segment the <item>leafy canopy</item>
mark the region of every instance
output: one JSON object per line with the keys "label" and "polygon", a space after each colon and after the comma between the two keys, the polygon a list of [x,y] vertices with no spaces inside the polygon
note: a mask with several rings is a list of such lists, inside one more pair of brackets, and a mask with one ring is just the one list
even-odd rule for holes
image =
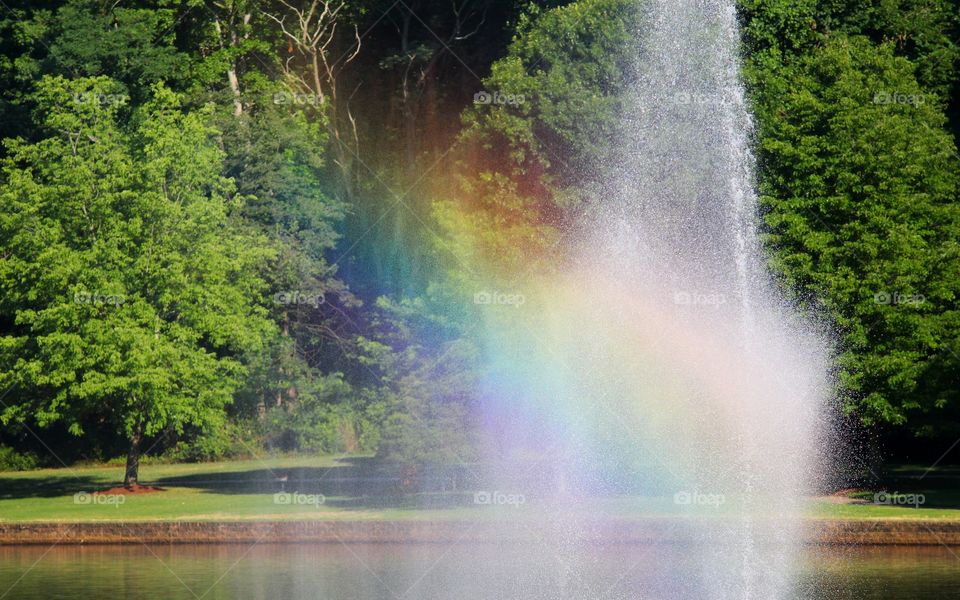
{"label": "leafy canopy", "polygon": [[223,157],[205,112],[183,113],[177,96],[162,85],[154,85],[152,99],[127,120],[125,104],[101,99],[122,98],[124,88],[106,77],[68,79],[45,76],[36,92],[37,116],[47,134],[37,144],[9,141],[0,184],[0,246],[6,250],[0,261],[0,311],[12,324],[0,338],[0,382],[18,387],[18,402],[3,409],[3,422],[32,420],[42,427],[62,420],[79,436],[83,417],[91,414],[115,425],[125,436],[150,435],[169,427],[179,431],[186,424],[219,422],[244,369],[239,354],[258,349],[275,330],[260,304],[265,290],[256,270],[273,254],[264,238],[247,230],[234,216],[243,199],[234,194],[233,182],[220,176]]}

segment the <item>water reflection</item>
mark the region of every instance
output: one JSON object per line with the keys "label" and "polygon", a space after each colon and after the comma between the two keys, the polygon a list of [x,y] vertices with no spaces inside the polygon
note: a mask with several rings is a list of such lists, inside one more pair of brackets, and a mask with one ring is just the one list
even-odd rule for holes
{"label": "water reflection", "polygon": [[[13,599],[127,598],[133,600],[225,599],[346,600],[450,599],[477,600],[506,599],[541,600],[671,598],[703,597],[710,584],[697,578],[703,570],[693,557],[703,556],[682,545],[645,546],[633,545],[581,548],[574,552],[542,545],[349,544],[321,545],[274,545],[264,543],[224,545],[0,547],[0,598]],[[941,547],[881,547],[873,548],[808,550],[795,598],[924,599],[960,597],[960,561],[952,550]]]}

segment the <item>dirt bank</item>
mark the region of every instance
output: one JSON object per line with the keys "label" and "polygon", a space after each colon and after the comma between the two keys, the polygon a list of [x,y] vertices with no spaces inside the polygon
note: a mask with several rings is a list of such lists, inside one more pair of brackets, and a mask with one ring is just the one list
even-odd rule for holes
{"label": "dirt bank", "polygon": [[[248,543],[262,541],[277,543],[340,543],[383,543],[518,542],[536,540],[557,532],[550,523],[521,522],[389,521],[234,521],[212,522],[163,521],[157,522],[0,523],[0,544],[187,543]],[[943,545],[960,546],[960,522],[935,520],[858,520],[810,519],[805,542],[812,544],[907,545]],[[686,523],[662,519],[647,519],[598,521],[584,526],[580,534],[586,542],[640,543],[681,543],[691,539]],[[722,535],[722,524],[715,524]]]}

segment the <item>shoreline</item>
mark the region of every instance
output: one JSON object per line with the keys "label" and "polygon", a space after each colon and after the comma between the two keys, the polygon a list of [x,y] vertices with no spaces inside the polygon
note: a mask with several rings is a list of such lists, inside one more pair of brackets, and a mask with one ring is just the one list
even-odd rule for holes
{"label": "shoreline", "polygon": [[[65,545],[103,544],[192,544],[269,543],[517,543],[541,540],[545,536],[569,534],[569,530],[544,522],[414,521],[392,520],[370,521],[258,521],[222,521],[58,522],[32,522],[0,523],[0,546],[52,544]],[[960,546],[960,521],[912,519],[807,519],[805,523],[804,543],[810,545],[857,545]],[[577,538],[586,543],[617,543],[628,544],[683,543],[692,541],[694,536],[684,531],[685,523],[673,519],[650,518],[627,520],[606,520],[582,523]],[[722,534],[724,529],[718,522],[718,533]]]}

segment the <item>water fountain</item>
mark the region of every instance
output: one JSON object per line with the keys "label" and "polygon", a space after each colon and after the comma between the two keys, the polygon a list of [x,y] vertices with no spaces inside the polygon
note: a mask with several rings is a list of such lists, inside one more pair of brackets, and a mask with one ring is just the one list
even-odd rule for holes
{"label": "water fountain", "polygon": [[[677,573],[650,583],[651,597],[784,598],[791,594],[803,499],[813,483],[814,457],[823,441],[822,414],[830,389],[827,339],[793,309],[773,285],[757,236],[758,203],[753,183],[752,123],[739,73],[739,30],[733,0],[656,0],[646,3],[639,29],[634,91],[622,123],[619,162],[600,166],[605,175],[601,199],[576,237],[571,267],[561,277],[539,282],[529,290],[525,316],[490,322],[491,342],[498,355],[490,384],[500,396],[506,388],[519,390],[493,422],[511,424],[510,443],[523,447],[525,439],[550,446],[564,464],[557,488],[577,500],[628,493],[663,499],[675,535],[687,542],[695,575]],[[556,548],[572,548],[583,524],[568,505],[554,513],[560,526]],[[514,424],[525,420],[537,424],[524,430]]]}

